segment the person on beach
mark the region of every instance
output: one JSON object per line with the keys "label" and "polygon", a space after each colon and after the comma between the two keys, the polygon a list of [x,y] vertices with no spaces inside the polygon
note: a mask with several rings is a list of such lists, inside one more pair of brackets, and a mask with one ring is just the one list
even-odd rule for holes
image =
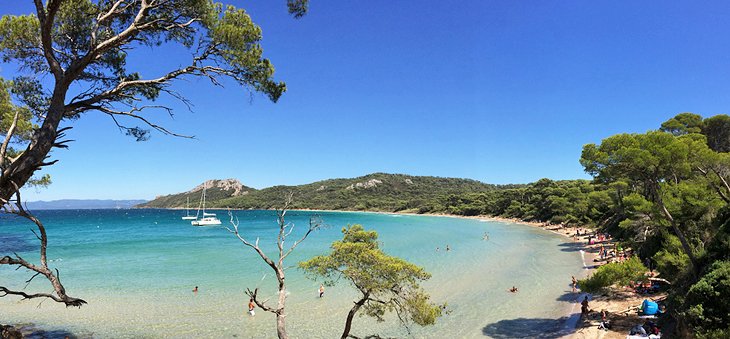
{"label": "person on beach", "polygon": [[577,281],[575,277],[573,276],[571,276],[572,283],[571,284],[572,288],[572,292],[575,293],[576,291]]}
{"label": "person on beach", "polygon": [[323,285],[321,284],[318,291],[319,291],[319,297],[322,298],[325,290]]}
{"label": "person on beach", "polygon": [[581,313],[584,315],[588,314],[589,310],[588,296],[585,296],[583,301],[581,303]]}
{"label": "person on beach", "polygon": [[600,329],[608,331],[610,327],[609,321],[607,319],[607,313],[605,309],[604,308],[601,312],[601,319],[598,329]]}
{"label": "person on beach", "polygon": [[508,290],[508,291],[512,293],[517,293],[518,291],[518,287],[517,289],[514,285],[513,287]]}
{"label": "person on beach", "polygon": [[256,305],[255,304],[253,298],[250,298],[250,300],[248,304],[248,312],[250,316],[255,316],[255,312],[254,310]]}
{"label": "person on beach", "polygon": [[193,290],[192,291],[196,296],[198,291],[198,286],[195,286]]}

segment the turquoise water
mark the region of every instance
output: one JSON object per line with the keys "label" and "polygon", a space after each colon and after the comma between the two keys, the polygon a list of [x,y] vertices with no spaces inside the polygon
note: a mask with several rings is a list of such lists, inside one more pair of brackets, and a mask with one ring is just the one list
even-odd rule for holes
{"label": "turquoise water", "polygon": [[[195,227],[180,219],[184,212],[168,210],[82,210],[78,211],[40,211],[36,214],[48,226],[50,266],[60,269],[62,279],[70,295],[88,300],[89,304],[81,308],[67,308],[51,301],[22,301],[14,297],[0,298],[0,317],[7,323],[32,323],[49,330],[65,330],[85,336],[103,338],[213,337],[275,338],[275,317],[260,310],[254,318],[247,315],[245,289],[259,287],[262,295],[275,299],[276,279],[257,255],[223,227]],[[564,317],[573,305],[569,303],[570,275],[580,275],[582,262],[579,254],[563,237],[532,227],[515,224],[455,218],[365,213],[324,212],[320,215],[329,227],[311,234],[287,259],[288,313],[288,329],[292,338],[338,338],[348,311],[357,293],[343,281],[337,286],[328,288],[324,298],[317,298],[318,281],[307,280],[295,266],[297,262],[327,252],[332,241],[341,238],[340,228],[348,224],[359,224],[378,231],[384,251],[425,267],[434,276],[423,285],[436,303],[447,302],[451,311],[434,326],[413,329],[411,336],[417,338],[462,338],[551,336],[565,330]],[[29,229],[32,225],[20,219],[0,215],[0,255],[16,252],[27,259],[37,260],[37,241]],[[242,233],[253,242],[257,237],[265,251],[274,257],[277,224],[274,211],[233,211],[240,221]],[[365,317],[356,317],[352,333],[356,335],[378,334],[385,336],[407,337],[408,333],[399,327],[395,318],[380,324]],[[4,266],[0,270],[0,285],[21,290],[31,274]],[[295,224],[292,241],[305,230],[312,212],[289,211],[287,220]],[[28,286],[28,291],[51,291],[46,280],[38,278]],[[518,294],[507,293],[507,289],[515,284],[520,290]],[[226,211],[217,211],[226,225]],[[489,232],[490,240],[482,240],[483,232]],[[195,296],[191,291],[197,284],[200,292]]]}

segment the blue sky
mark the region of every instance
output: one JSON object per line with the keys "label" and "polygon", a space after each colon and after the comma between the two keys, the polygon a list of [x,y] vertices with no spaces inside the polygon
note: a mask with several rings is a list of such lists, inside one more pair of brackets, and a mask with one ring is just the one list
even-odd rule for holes
{"label": "blue sky", "polygon": [[[69,138],[76,140],[68,150],[53,151],[58,163],[47,170],[55,182],[48,189],[26,191],[26,200],[74,198],[150,199],[156,195],[184,191],[207,179],[233,177],[257,189],[279,184],[301,184],[334,177],[353,177],[375,172],[472,178],[489,183],[526,183],[545,177],[553,179],[587,178],[578,162],[582,146],[620,132],[646,132],[680,112],[693,112],[706,116],[729,112],[730,102],[730,20],[730,6],[727,2],[657,1],[342,1],[312,0],[310,14],[297,21],[286,14],[285,0],[233,1],[246,9],[264,31],[263,50],[277,68],[276,78],[286,82],[289,90],[276,105],[231,84],[222,89],[195,79],[176,83],[175,88],[194,103],[193,113],[169,98],[159,101],[177,108],[174,120],[159,112],[151,119],[177,132],[196,135],[196,141],[154,134],[149,141],[138,143],[118,131],[109,118],[93,112],[70,124]],[[181,49],[139,50],[130,55],[130,69],[139,69],[143,76],[153,77],[190,59]],[[2,1],[0,14],[30,13],[31,1]],[[2,64],[0,75],[8,79],[18,74],[14,65]]]}

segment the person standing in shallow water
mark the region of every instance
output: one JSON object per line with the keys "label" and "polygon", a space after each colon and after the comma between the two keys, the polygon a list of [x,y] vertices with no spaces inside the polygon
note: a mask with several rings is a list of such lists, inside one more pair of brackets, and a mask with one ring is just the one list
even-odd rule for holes
{"label": "person standing in shallow water", "polygon": [[195,287],[192,291],[196,296],[198,292],[198,286],[195,286]]}
{"label": "person standing in shallow water", "polygon": [[255,306],[255,304],[253,298],[250,298],[250,300],[248,304],[249,311],[248,312],[250,316],[254,316],[255,314],[255,310],[254,312]]}
{"label": "person standing in shallow water", "polygon": [[573,276],[571,276],[572,282],[571,284],[572,288],[572,292],[575,293],[576,291],[577,281],[575,277]]}
{"label": "person standing in shallow water", "polygon": [[322,298],[325,290],[323,285],[321,284],[318,291],[319,291],[319,297]]}

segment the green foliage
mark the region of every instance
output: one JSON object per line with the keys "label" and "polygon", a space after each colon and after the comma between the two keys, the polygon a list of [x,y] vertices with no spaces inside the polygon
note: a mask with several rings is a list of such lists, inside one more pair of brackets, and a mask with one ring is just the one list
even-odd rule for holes
{"label": "green foliage", "polygon": [[[462,196],[474,192],[486,192],[498,189],[498,186],[485,184],[474,180],[378,173],[350,179],[331,179],[298,186],[275,186],[259,190],[249,189],[247,194],[234,197],[230,195],[218,198],[210,196],[210,207],[253,209],[269,209],[275,207],[272,203],[288,192],[293,192],[295,200],[291,208],[337,210],[359,210],[393,212],[399,211],[422,212],[446,212],[442,200],[451,195]],[[161,208],[168,207],[183,207],[185,202],[185,193],[161,197],[140,206]]]}
{"label": "green foliage", "polygon": [[656,262],[656,267],[662,276],[668,277],[669,279],[674,280],[680,276],[676,273],[686,270],[689,265],[689,258],[683,251],[679,240],[676,236],[669,234],[665,234],[662,248],[651,258]]}
{"label": "green foliage", "polygon": [[40,29],[39,21],[35,15],[26,15],[20,16],[6,15],[0,18],[0,53],[3,62],[8,62],[14,60],[22,60],[23,62],[21,66],[35,73],[39,73],[47,70],[46,60],[40,52],[38,48],[41,44],[39,35]]}
{"label": "green foliage", "polygon": [[693,113],[681,113],[673,118],[661,124],[660,130],[664,132],[670,133],[676,136],[692,133],[701,133],[703,126],[703,121],[701,116]]}
{"label": "green foliage", "polygon": [[610,263],[599,267],[590,278],[579,280],[578,284],[583,292],[596,293],[607,287],[616,284],[623,285],[627,285],[632,281],[640,281],[645,278],[645,274],[648,270],[641,262],[639,258],[634,256],[627,260],[619,263]]}
{"label": "green foliage", "polygon": [[707,138],[708,147],[717,152],[730,152],[730,116],[723,114],[711,117],[704,120],[704,125],[702,132]]}
{"label": "green foliage", "polygon": [[[262,38],[261,30],[242,9],[208,0],[180,0],[155,3],[143,10],[144,2],[134,2],[115,7],[116,1],[66,0],[46,4],[48,11],[54,5],[60,4],[57,10],[41,16],[53,19],[47,26],[49,41],[44,41],[40,23],[37,14],[19,16],[7,15],[0,18],[0,55],[4,62],[14,62],[29,75],[17,77],[18,89],[14,94],[40,119],[47,115],[51,96],[45,94],[61,90],[56,95],[64,118],[78,118],[81,113],[96,110],[108,114],[117,114],[115,103],[121,103],[135,108],[145,101],[154,101],[167,92],[173,100],[182,98],[168,87],[171,82],[186,75],[207,78],[219,85],[222,77],[231,79],[243,87],[265,95],[272,101],[277,101],[286,90],[285,83],[273,81],[274,68],[270,61],[264,57],[260,42]],[[162,76],[155,80],[142,78],[139,73],[127,68],[127,57],[142,47],[158,47],[166,44],[178,45],[188,49],[191,55],[190,65],[170,65],[168,70],[157,71]],[[149,130],[139,127],[118,126],[139,141],[149,139]],[[290,11],[297,17],[306,13],[308,1],[289,1]],[[56,82],[63,85],[44,89],[36,74],[53,74]],[[70,86],[80,94],[68,100],[64,97]],[[165,133],[169,132],[140,118],[139,121]],[[131,110],[136,113],[142,110]]]}
{"label": "green foliage", "polygon": [[300,18],[302,17],[307,13],[308,9],[308,4],[309,4],[308,0],[287,0],[287,4],[290,15],[291,14],[296,18]]}
{"label": "green foliage", "polygon": [[[367,315],[383,321],[386,313],[395,312],[406,327],[412,322],[421,326],[432,325],[441,314],[443,307],[431,303],[429,295],[422,290],[419,283],[430,278],[430,274],[421,268],[402,259],[385,254],[379,247],[377,240],[378,234],[374,231],[367,231],[360,225],[353,225],[342,229],[343,239],[332,244],[330,254],[315,257],[298,265],[313,279],[324,278],[326,284],[331,286],[343,277],[362,294],[354,309],[355,313],[360,306]],[[353,319],[349,317],[348,322]]]}
{"label": "green foliage", "polygon": [[16,141],[28,140],[31,136],[33,128],[37,127],[31,122],[32,116],[30,112],[27,108],[13,104],[11,97],[11,88],[13,87],[13,83],[0,78],[0,134],[4,137],[13,122],[15,114],[18,114],[18,120],[13,134],[15,142]]}
{"label": "green foliage", "polygon": [[690,287],[685,300],[687,307],[685,314],[690,322],[694,326],[698,333],[709,335],[717,332],[714,331],[727,331],[730,320],[730,303],[728,303],[728,296],[730,296],[730,261],[719,261],[711,265],[708,272],[696,283]]}

